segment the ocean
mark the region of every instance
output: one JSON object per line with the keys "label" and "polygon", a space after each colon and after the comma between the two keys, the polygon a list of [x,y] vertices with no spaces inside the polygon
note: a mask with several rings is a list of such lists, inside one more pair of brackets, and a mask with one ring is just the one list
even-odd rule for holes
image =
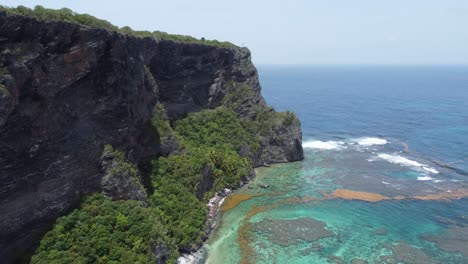
{"label": "ocean", "polygon": [[[468,263],[468,66],[258,66],[264,96],[269,104],[281,111],[288,110],[296,112],[302,123],[305,161],[275,165],[269,168],[258,168],[256,179],[225,200],[237,206],[222,212],[218,226],[204,247],[207,263],[438,263]],[[259,187],[266,184],[270,187],[266,189]]]}

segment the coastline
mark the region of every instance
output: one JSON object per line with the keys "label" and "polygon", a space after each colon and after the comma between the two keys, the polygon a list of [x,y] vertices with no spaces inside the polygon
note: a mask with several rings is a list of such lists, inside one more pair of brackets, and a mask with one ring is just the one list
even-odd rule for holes
{"label": "coastline", "polygon": [[250,173],[245,179],[244,181],[240,182],[239,187],[233,190],[226,188],[222,191],[216,193],[216,195],[211,198],[207,204],[209,208],[207,217],[205,233],[203,237],[203,242],[200,246],[196,251],[190,253],[182,254],[177,260],[176,264],[202,264],[206,260],[207,254],[203,247],[204,243],[209,239],[218,225],[219,219],[221,215],[222,210],[221,209],[223,204],[228,196],[235,193],[241,189],[246,185],[251,182],[255,177],[265,169],[268,169],[271,165],[267,166],[264,165],[254,168],[254,173]]}

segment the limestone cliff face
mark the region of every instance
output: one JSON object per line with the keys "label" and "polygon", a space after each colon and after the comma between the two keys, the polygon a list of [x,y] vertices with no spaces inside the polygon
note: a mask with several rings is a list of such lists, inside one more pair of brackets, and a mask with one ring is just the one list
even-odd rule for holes
{"label": "limestone cliff face", "polygon": [[[166,107],[168,116],[173,120],[183,117],[188,113],[207,108],[214,108],[223,104],[230,84],[242,84],[250,90],[249,97],[244,99],[236,111],[240,117],[254,119],[258,105],[265,106],[265,101],[261,95],[257,72],[250,60],[250,52],[244,48],[223,48],[207,45],[135,37],[101,29],[92,29],[74,24],[59,22],[45,22],[26,17],[9,15],[0,12],[0,259],[6,259],[32,246],[56,218],[75,207],[83,195],[101,190],[104,172],[100,160],[104,144],[110,144],[126,153],[130,161],[136,163],[160,155],[161,148],[158,134],[149,123],[155,103],[160,102]],[[303,158],[300,123],[295,122],[276,126],[273,134],[266,135],[256,159],[256,164],[299,160]]]}

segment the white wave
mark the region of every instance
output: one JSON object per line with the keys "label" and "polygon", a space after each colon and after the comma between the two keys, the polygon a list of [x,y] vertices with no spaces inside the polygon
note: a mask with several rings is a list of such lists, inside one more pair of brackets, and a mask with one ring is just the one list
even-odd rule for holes
{"label": "white wave", "polygon": [[358,144],[358,145],[365,146],[379,145],[383,145],[387,144],[387,140],[386,139],[371,137],[364,137],[360,138],[354,139],[352,141]]}
{"label": "white wave", "polygon": [[382,180],[382,184],[389,185],[390,183],[383,181]]}
{"label": "white wave", "polygon": [[332,141],[322,141],[314,140],[312,141],[307,141],[302,143],[303,148],[319,149],[328,150],[335,150],[345,148],[343,145],[344,145],[344,142]]}
{"label": "white wave", "polygon": [[391,163],[406,166],[421,167],[425,166],[424,165],[416,161],[414,161],[398,155],[394,155],[383,153],[381,153],[377,155],[377,156]]}
{"label": "white wave", "polygon": [[433,168],[429,167],[423,167],[423,169],[427,171],[432,173],[437,174],[439,173],[439,171]]}
{"label": "white wave", "polygon": [[391,163],[396,164],[403,166],[421,168],[431,173],[432,173],[436,174],[440,172],[436,170],[436,169],[420,163],[416,161],[408,159],[404,157],[398,155],[394,155],[383,153],[381,153],[377,155],[377,156]]}
{"label": "white wave", "polygon": [[422,181],[426,181],[433,180],[433,178],[428,176],[421,176],[417,177],[417,180]]}

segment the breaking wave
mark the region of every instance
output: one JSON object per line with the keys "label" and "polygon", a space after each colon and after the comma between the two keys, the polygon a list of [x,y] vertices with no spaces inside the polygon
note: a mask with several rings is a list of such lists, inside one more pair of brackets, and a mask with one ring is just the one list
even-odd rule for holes
{"label": "breaking wave", "polygon": [[317,149],[330,150],[335,150],[345,148],[344,143],[345,142],[337,141],[323,141],[314,140],[310,141],[307,141],[302,143],[303,148]]}
{"label": "breaking wave", "polygon": [[351,140],[359,145],[364,146],[383,145],[387,144],[387,140],[386,139],[371,137],[364,137]]}
{"label": "breaking wave", "polygon": [[420,168],[426,171],[434,174],[438,174],[440,172],[437,170],[427,165],[419,163],[419,162],[397,155],[393,155],[384,153],[381,153],[377,155],[377,156],[391,163],[396,164],[403,166],[415,168]]}
{"label": "breaking wave", "polygon": [[352,147],[353,146],[367,147],[375,145],[383,145],[387,144],[387,140],[385,139],[373,137],[363,137],[359,138],[351,139],[343,141],[328,141],[312,140],[306,141],[302,143],[303,148],[315,149],[328,150],[337,150],[347,148],[348,146]]}
{"label": "breaking wave", "polygon": [[428,176],[421,176],[417,177],[417,180],[422,181],[426,181],[433,180],[433,178]]}

